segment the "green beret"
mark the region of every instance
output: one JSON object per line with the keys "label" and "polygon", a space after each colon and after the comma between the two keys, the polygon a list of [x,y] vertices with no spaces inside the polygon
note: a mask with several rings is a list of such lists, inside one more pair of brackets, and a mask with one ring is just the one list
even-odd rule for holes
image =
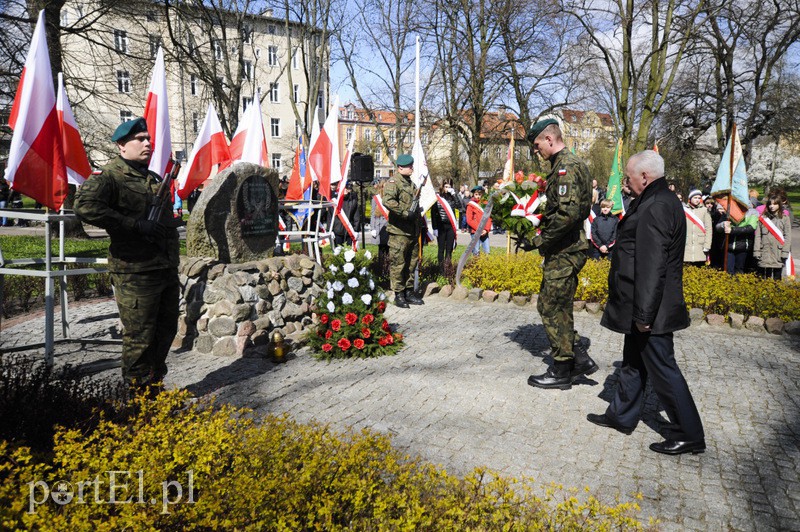
{"label": "green beret", "polygon": [[537,122],[531,127],[527,135],[527,139],[532,142],[543,132],[546,127],[553,124],[558,125],[558,120],[551,118],[547,118],[549,119],[544,119]]}
{"label": "green beret", "polygon": [[408,154],[403,154],[398,157],[396,161],[398,167],[402,167],[411,166],[414,164],[414,160],[412,156]]}
{"label": "green beret", "polygon": [[478,185],[475,185],[471,190],[471,192],[484,192],[485,190],[482,186]]}
{"label": "green beret", "polygon": [[119,142],[129,136],[139,133],[147,131],[147,124],[144,118],[139,117],[135,119],[124,122],[116,128],[111,138],[111,142]]}

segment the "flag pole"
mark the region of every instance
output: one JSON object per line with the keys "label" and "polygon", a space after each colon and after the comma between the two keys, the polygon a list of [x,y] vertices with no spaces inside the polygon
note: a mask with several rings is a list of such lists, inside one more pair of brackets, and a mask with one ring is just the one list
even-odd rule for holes
{"label": "flag pole", "polygon": [[[419,116],[420,110],[420,91],[419,87],[420,83],[419,62],[420,49],[419,36],[416,37],[415,56],[415,142],[419,138],[420,130]],[[420,280],[419,278],[420,264],[422,260],[422,230],[420,227],[420,233],[418,239],[418,260],[414,275],[414,289],[416,293],[419,289]]]}
{"label": "flag pole", "polygon": [[[727,222],[730,226],[730,213],[732,197],[732,181],[734,169],[734,147],[735,145],[734,140],[737,133],[736,123],[734,122],[732,126],[730,141],[730,174],[729,172],[730,179],[727,206],[726,204],[726,214]],[[725,232],[725,239],[724,250],[723,271],[728,271],[728,251],[730,232]]]}

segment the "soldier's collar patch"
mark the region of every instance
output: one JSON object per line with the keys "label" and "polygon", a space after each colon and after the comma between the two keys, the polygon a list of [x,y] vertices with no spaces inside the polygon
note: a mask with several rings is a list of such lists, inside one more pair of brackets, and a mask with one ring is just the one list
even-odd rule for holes
{"label": "soldier's collar patch", "polygon": [[566,196],[568,192],[568,185],[566,184],[559,184],[558,188],[558,192],[559,196]]}
{"label": "soldier's collar patch", "polygon": [[559,168],[558,175],[561,176],[565,176],[567,172],[565,168],[561,168],[560,170]]}

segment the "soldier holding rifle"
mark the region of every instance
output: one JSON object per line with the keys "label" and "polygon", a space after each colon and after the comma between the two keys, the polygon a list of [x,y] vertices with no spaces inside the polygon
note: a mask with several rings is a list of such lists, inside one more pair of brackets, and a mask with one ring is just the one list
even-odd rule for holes
{"label": "soldier holding rifle", "polygon": [[409,308],[409,304],[421,305],[424,301],[415,294],[413,274],[419,261],[419,238],[422,221],[419,204],[419,192],[421,188],[417,189],[411,180],[414,160],[410,154],[402,154],[397,159],[397,175],[389,179],[384,188],[383,204],[389,212],[388,226],[390,258],[391,263],[390,276],[391,289],[395,292],[395,304],[401,308]]}
{"label": "soldier holding rifle", "polygon": [[167,371],[165,360],[177,331],[178,309],[180,290],[178,277],[179,245],[177,227],[183,223],[172,216],[170,182],[177,172],[178,164],[164,180],[147,168],[153,149],[145,119],[139,118],[122,123],[110,138],[119,148],[119,155],[103,167],[101,174],[92,177],[77,191],[74,210],[83,222],[105,229],[110,236],[109,267],[123,328],[122,375],[131,388],[158,390]]}

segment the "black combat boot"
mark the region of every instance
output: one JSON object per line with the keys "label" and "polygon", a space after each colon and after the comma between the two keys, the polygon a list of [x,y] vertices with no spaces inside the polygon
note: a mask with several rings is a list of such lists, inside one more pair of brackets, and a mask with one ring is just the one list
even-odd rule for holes
{"label": "black combat boot", "polygon": [[544,374],[536,376],[533,375],[528,378],[528,384],[532,386],[547,389],[558,389],[567,390],[571,388],[573,378],[571,374],[572,365],[568,362],[562,362],[556,361]]}
{"label": "black combat boot", "polygon": [[410,304],[417,305],[423,305],[424,303],[423,299],[416,295],[412,289],[405,289],[405,297],[406,301]]}
{"label": "black combat boot", "polygon": [[408,302],[407,302],[403,292],[396,292],[395,295],[394,303],[397,307],[402,308],[410,308]]}
{"label": "black combat boot", "polygon": [[575,362],[573,369],[570,373],[571,377],[575,378],[582,375],[587,376],[596,372],[599,368],[598,366],[588,354],[585,348],[582,344],[579,343],[574,346]]}

